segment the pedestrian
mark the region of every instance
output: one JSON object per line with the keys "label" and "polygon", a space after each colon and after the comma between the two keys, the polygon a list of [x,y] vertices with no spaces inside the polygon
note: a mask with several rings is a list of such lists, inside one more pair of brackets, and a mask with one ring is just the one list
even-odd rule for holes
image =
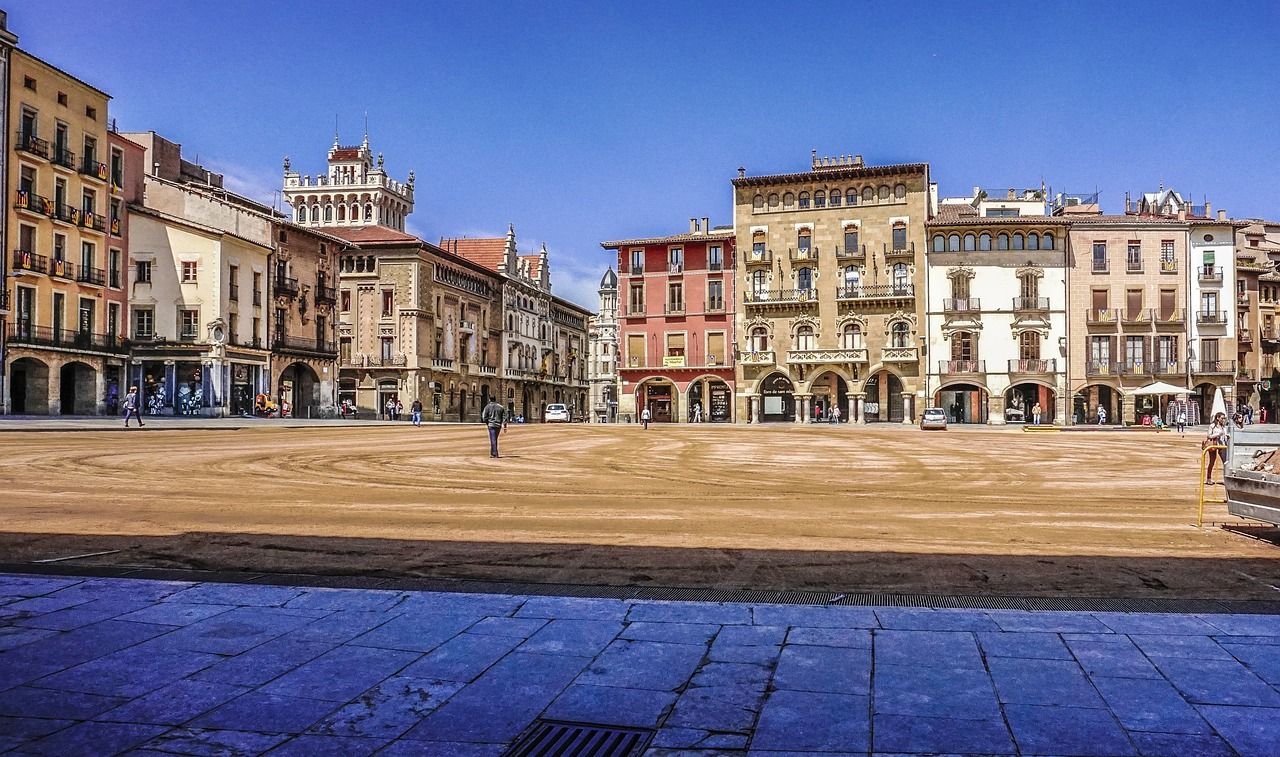
{"label": "pedestrian", "polygon": [[[1226,458],[1226,446],[1229,440],[1229,431],[1227,425],[1227,418],[1225,413],[1216,413],[1206,438],[1202,441],[1202,450],[1208,450],[1207,457],[1207,466],[1205,484],[1212,485],[1216,482],[1212,481],[1215,464],[1215,459],[1221,461],[1225,470]],[[1209,449],[1212,447],[1222,447],[1218,449]]]}
{"label": "pedestrian", "polygon": [[822,412],[822,408],[820,404],[815,403],[814,410],[814,417],[813,421],[816,423],[821,422],[823,413]]}
{"label": "pedestrian", "polygon": [[647,430],[651,417],[650,411],[648,407],[645,407],[641,413],[641,421],[643,426],[643,430]]}
{"label": "pedestrian", "polygon": [[411,405],[411,413],[412,425],[421,427],[422,402],[418,399],[415,399]]}
{"label": "pedestrian", "polygon": [[143,426],[139,410],[140,406],[137,386],[131,386],[124,399],[124,425],[125,429],[129,429],[129,420],[131,416],[137,420],[139,428]]}
{"label": "pedestrian", "polygon": [[839,423],[841,413],[838,406],[833,406],[831,410],[829,418],[829,422],[834,425]]}
{"label": "pedestrian", "polygon": [[290,405],[287,399],[281,396],[280,405],[280,418],[290,417]]}
{"label": "pedestrian", "polygon": [[1175,422],[1180,435],[1185,435],[1187,423],[1187,413],[1185,407],[1180,406],[1177,410],[1175,417]]}
{"label": "pedestrian", "polygon": [[1033,425],[1039,426],[1041,424],[1042,408],[1038,401],[1033,405],[1032,412]]}
{"label": "pedestrian", "polygon": [[401,420],[402,413],[403,409],[403,405],[401,401],[397,399],[395,402],[395,415],[394,420],[398,421]]}
{"label": "pedestrian", "polygon": [[394,401],[392,398],[388,397],[382,408],[384,420],[392,420],[394,411]]}
{"label": "pedestrian", "polygon": [[1246,403],[1245,408],[1245,421],[1246,425],[1252,425],[1254,416],[1254,409],[1251,404]]}
{"label": "pedestrian", "polygon": [[1097,412],[1097,424],[1100,426],[1105,425],[1107,420],[1107,413],[1105,407],[1099,404]]}
{"label": "pedestrian", "polygon": [[499,458],[498,438],[500,433],[507,428],[507,410],[495,400],[491,400],[481,412],[481,420],[487,427],[490,444],[490,458]]}

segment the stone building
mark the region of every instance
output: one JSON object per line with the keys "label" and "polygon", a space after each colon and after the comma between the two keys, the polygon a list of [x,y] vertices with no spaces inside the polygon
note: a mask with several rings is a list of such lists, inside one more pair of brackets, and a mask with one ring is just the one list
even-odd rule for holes
{"label": "stone building", "polygon": [[103,161],[108,151],[108,94],[21,50],[13,47],[8,58],[8,96],[5,107],[11,129],[5,157],[11,202],[7,207],[5,225],[12,255],[5,282],[9,310],[4,333],[4,401],[7,411],[19,414],[95,414],[110,411],[118,395],[126,360],[123,272],[123,251],[108,238],[107,210],[113,191],[111,168]]}
{"label": "stone building", "polygon": [[1268,421],[1273,420],[1275,411],[1280,404],[1280,374],[1277,370],[1276,355],[1280,348],[1280,329],[1277,324],[1277,303],[1280,299],[1280,271],[1275,270],[1280,257],[1280,223],[1249,219],[1243,228],[1238,229],[1236,251],[1238,328],[1237,333],[1238,372],[1237,399],[1253,404],[1256,410],[1268,408]]}
{"label": "stone building", "polygon": [[858,422],[912,422],[920,411],[925,389],[923,300],[925,224],[932,211],[934,193],[927,163],[867,166],[860,156],[820,158],[814,153],[808,172],[748,177],[741,168],[734,185],[737,287],[743,294],[735,319],[738,347],[735,417],[740,421],[800,421],[828,415],[833,405],[842,408],[842,420]]}
{"label": "stone building", "polygon": [[647,407],[654,422],[733,422],[734,369],[735,233],[731,227],[711,229],[707,218],[693,219],[686,234],[601,242],[601,246],[615,255],[619,268],[618,289],[626,299],[618,317],[618,343],[624,351],[617,369],[619,383],[618,412],[633,419]]}
{"label": "stone building", "polygon": [[611,266],[602,277],[598,291],[599,298],[597,314],[588,320],[588,381],[590,385],[589,402],[592,419],[598,422],[616,422],[618,405],[618,370],[619,362],[618,339],[618,277]]}
{"label": "stone building", "polygon": [[[1042,407],[1042,423],[1064,423],[1066,414],[1067,272],[1067,220],[1046,215],[1044,194],[1038,190],[1002,193],[975,190],[974,200],[961,203],[941,202],[938,215],[928,223],[927,288],[928,379],[927,392],[931,406],[943,408],[951,422],[1004,424],[1007,420],[1031,422],[1034,405]],[[1019,200],[1016,214],[989,200],[996,197]]]}
{"label": "stone building", "polygon": [[[7,413],[10,400],[5,355],[6,338],[9,330],[11,299],[9,283],[9,263],[6,251],[13,248],[7,243],[11,240],[8,233],[8,213],[0,211],[0,414]],[[8,134],[10,130],[9,105],[9,67],[11,54],[17,43],[17,36],[7,29],[7,12],[0,9],[0,133]],[[9,150],[0,148],[0,177],[8,176]]]}

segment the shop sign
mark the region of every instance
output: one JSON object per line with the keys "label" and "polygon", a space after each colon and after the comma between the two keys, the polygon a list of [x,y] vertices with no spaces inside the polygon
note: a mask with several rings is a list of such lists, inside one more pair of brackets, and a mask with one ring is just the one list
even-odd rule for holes
{"label": "shop sign", "polygon": [[685,357],[681,355],[679,356],[672,356],[664,356],[663,361],[664,367],[683,367],[685,364]]}
{"label": "shop sign", "polygon": [[723,384],[711,385],[709,408],[710,412],[709,419],[712,422],[727,422],[730,418],[729,408],[730,394],[728,386]]}

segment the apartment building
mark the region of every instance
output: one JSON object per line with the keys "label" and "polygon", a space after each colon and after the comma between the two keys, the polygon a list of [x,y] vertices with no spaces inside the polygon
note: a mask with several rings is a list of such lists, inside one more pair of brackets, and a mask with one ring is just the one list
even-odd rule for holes
{"label": "apartment building", "polygon": [[867,166],[860,155],[819,158],[814,152],[809,171],[749,177],[742,168],[733,183],[737,257],[735,271],[742,293],[734,324],[739,339],[736,378],[736,419],[748,422],[794,422],[825,418],[838,406],[844,422],[914,422],[925,400],[923,293],[925,225],[936,201],[927,163]]}
{"label": "apartment building", "polygon": [[601,242],[601,246],[617,257],[619,294],[618,341],[620,351],[618,413],[634,420],[647,407],[654,422],[734,422],[734,388],[736,380],[733,358],[736,331],[734,327],[736,240],[733,228],[710,228],[708,218],[693,218],[688,233]]}

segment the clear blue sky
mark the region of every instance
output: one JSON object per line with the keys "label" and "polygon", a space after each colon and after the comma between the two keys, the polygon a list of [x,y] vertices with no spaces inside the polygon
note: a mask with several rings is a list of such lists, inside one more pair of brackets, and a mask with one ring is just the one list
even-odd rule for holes
{"label": "clear blue sky", "polygon": [[232,186],[262,198],[278,187],[284,154],[301,173],[320,173],[337,118],[343,143],[358,143],[366,110],[372,142],[396,177],[417,171],[417,204],[409,228],[431,242],[443,235],[500,235],[514,222],[523,249],[548,244],[557,293],[594,307],[596,285],[607,261],[599,240],[682,231],[691,215],[731,223],[731,179],[740,164],[752,174],[803,170],[814,147],[822,154],[861,153],[869,163],[927,161],[943,195],[965,194],[972,186],[1101,190],[1106,209],[1120,211],[1125,191],[1152,191],[1160,182],[1240,216],[1280,217],[1280,3],[1051,3],[961,4],[864,3],[536,2],[160,2],[60,0],[55,7],[32,0],[11,7],[9,22],[21,46],[113,94],[111,113],[124,130],[153,130],[183,144],[186,154],[226,173]]}

